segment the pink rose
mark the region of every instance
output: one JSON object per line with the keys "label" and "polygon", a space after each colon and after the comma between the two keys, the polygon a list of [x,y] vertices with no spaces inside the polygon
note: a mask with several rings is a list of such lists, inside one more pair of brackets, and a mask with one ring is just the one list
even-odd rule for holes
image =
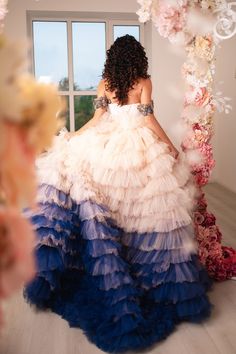
{"label": "pink rose", "polygon": [[206,87],[201,87],[201,89],[200,87],[196,93],[196,95],[194,101],[197,106],[205,106],[208,102],[209,104],[210,98],[211,100],[211,96],[208,92]]}
{"label": "pink rose", "polygon": [[199,88],[191,86],[189,90],[189,91],[186,92],[185,97],[184,103],[185,105],[189,104],[193,104],[197,106],[198,107],[203,107],[207,105],[210,101],[212,98],[212,97],[207,90],[207,88],[205,87],[199,87]]}
{"label": "pink rose", "polygon": [[204,171],[200,171],[196,173],[195,174],[194,176],[196,184],[200,186],[202,186],[206,184],[207,184],[207,183],[209,179],[209,174],[207,170],[205,169]]}
{"label": "pink rose", "polygon": [[204,266],[205,265],[208,257],[208,250],[205,248],[199,248],[198,254],[201,262]]}
{"label": "pink rose", "polygon": [[204,222],[204,216],[199,212],[197,210],[194,214],[194,222],[198,224],[202,224],[203,220]]}
{"label": "pink rose", "polygon": [[221,244],[220,244],[217,242],[211,241],[209,251],[211,258],[216,258],[222,256]]}
{"label": "pink rose", "polygon": [[159,3],[159,7],[158,11],[153,17],[154,24],[157,28],[161,36],[166,37],[167,37],[171,40],[173,40],[175,35],[182,30],[185,25],[186,21],[186,7],[184,3],[183,6],[177,6],[171,5],[166,2],[166,0],[161,0]]}
{"label": "pink rose", "polygon": [[197,239],[200,243],[201,242],[205,239],[206,236],[205,231],[206,229],[200,225],[197,225],[196,231]]}
{"label": "pink rose", "polygon": [[211,226],[215,224],[216,219],[214,215],[214,214],[206,212],[204,216],[205,217],[204,219],[203,226],[207,227]]}

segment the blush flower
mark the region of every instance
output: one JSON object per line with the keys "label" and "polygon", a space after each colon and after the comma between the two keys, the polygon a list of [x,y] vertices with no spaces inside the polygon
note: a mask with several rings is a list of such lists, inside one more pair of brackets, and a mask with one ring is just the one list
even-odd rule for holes
{"label": "blush flower", "polygon": [[7,202],[7,204],[17,207],[24,207],[28,205],[32,205],[35,198],[36,187],[34,166],[35,152],[27,145],[24,132],[19,125],[5,121],[1,121],[0,124],[0,155],[1,163],[0,168],[1,186],[4,198]]}
{"label": "blush flower", "polygon": [[31,280],[34,275],[34,271],[35,267],[33,254],[34,238],[34,234],[31,226],[27,220],[22,217],[16,209],[12,208],[1,208],[0,211],[0,297],[5,297],[9,295],[27,281]]}
{"label": "blush flower", "polygon": [[8,0],[0,0],[0,27],[1,29],[1,24],[3,21],[7,13],[8,12],[7,7]]}
{"label": "blush flower", "polygon": [[177,4],[170,4],[165,0],[160,0],[159,3],[159,7],[156,14],[153,19],[154,23],[154,24],[157,28],[161,36],[165,37],[166,38],[168,37],[170,41],[174,40],[175,35],[181,31],[182,31],[186,23],[186,9],[185,2],[179,5]]}
{"label": "blush flower", "polygon": [[199,224],[200,226],[204,220],[204,216],[199,212],[198,211],[194,213],[194,219],[195,223]]}
{"label": "blush flower", "polygon": [[194,101],[197,106],[204,106],[209,103],[209,102],[212,97],[209,93],[206,87],[200,87],[196,92],[196,93]]}

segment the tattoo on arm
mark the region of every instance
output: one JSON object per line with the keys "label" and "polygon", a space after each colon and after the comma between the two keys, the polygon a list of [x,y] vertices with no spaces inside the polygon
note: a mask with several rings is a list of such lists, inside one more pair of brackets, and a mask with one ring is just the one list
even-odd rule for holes
{"label": "tattoo on arm", "polygon": [[152,99],[151,103],[147,104],[139,104],[137,107],[137,108],[140,112],[141,113],[145,116],[147,116],[149,114],[153,114],[154,110],[154,103]]}
{"label": "tattoo on arm", "polygon": [[97,98],[96,97],[93,101],[93,104],[95,109],[101,108],[105,108],[107,107],[109,102],[108,101],[107,97],[105,96],[101,96]]}

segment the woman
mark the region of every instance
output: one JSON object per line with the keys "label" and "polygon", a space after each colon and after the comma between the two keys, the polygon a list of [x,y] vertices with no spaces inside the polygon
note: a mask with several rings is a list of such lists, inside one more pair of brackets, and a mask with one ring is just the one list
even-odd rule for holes
{"label": "woman", "polygon": [[25,295],[28,301],[40,308],[50,308],[69,322],[70,326],[82,328],[90,340],[103,350],[109,352],[123,352],[128,350],[144,348],[164,338],[173,331],[176,324],[182,321],[199,322],[209,316],[211,308],[206,292],[211,283],[205,270],[198,260],[191,215],[193,204],[193,185],[188,167],[155,118],[153,112],[151,80],[147,72],[148,64],[144,49],[132,36],[127,35],[117,39],[108,51],[102,79],[98,86],[94,117],[76,133],[56,137],[54,147],[38,160],[38,174],[41,185],[38,195],[39,209],[31,217],[38,234],[36,253],[38,265],[37,277],[25,288]]}

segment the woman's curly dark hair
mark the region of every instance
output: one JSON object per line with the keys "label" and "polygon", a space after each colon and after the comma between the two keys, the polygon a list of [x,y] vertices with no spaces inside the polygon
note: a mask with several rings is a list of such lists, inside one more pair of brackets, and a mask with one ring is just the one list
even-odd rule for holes
{"label": "woman's curly dark hair", "polygon": [[128,100],[128,93],[133,87],[139,78],[149,78],[150,76],[147,71],[148,71],[148,60],[144,49],[140,42],[136,40],[133,36],[129,35],[124,35],[126,36],[118,37],[111,47],[107,51],[107,56],[102,76],[106,83],[105,86],[106,90],[111,92],[115,90],[115,99],[117,99],[120,105],[126,104]]}

